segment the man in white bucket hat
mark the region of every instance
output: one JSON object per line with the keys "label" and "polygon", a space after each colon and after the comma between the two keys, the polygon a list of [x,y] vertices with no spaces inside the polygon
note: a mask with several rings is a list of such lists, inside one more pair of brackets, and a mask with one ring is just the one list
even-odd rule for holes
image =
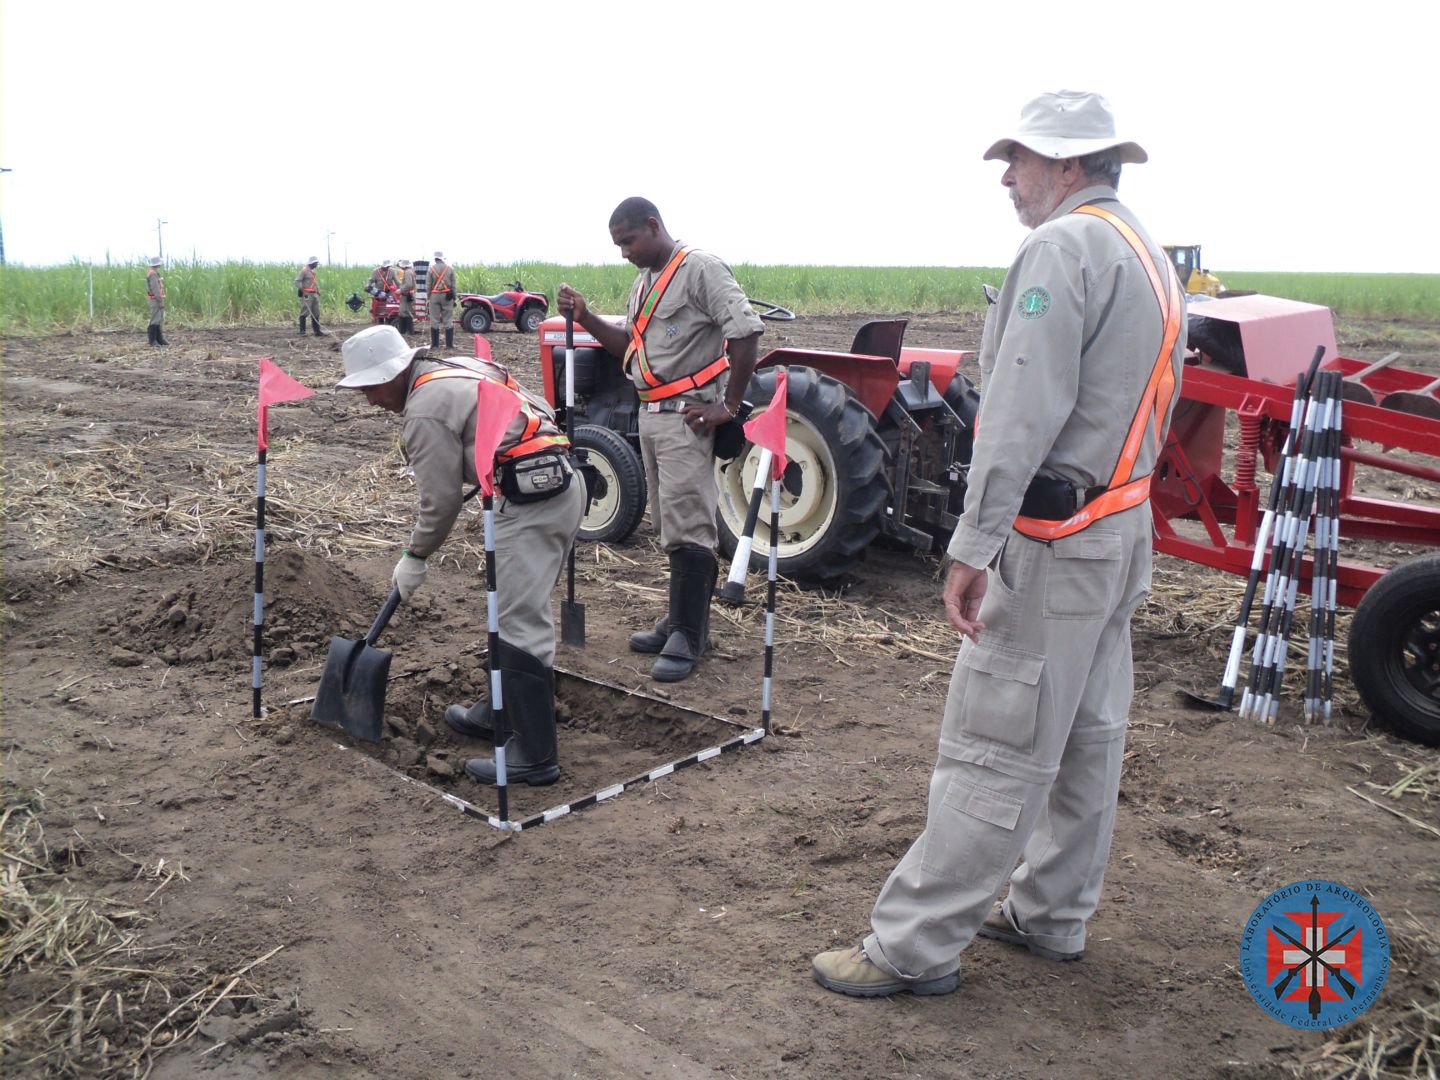
{"label": "man in white bucket hat", "polygon": [[[414,475],[418,506],[416,522],[392,579],[406,601],[425,583],[428,558],[445,542],[461,510],[464,488],[477,485],[474,450],[477,416],[477,380],[488,379],[514,391],[521,408],[497,446],[495,475],[500,492],[494,512],[499,641],[496,657],[511,735],[506,745],[509,782],[547,785],[559,777],[554,705],[554,629],[550,597],[583,518],[584,484],[575,480],[567,441],[545,400],[525,389],[499,363],[471,358],[432,359],[426,346],[411,348],[394,326],[376,325],[352,335],[341,348],[346,375],[337,385],[360,390],[372,405],[403,415],[405,452]],[[451,706],[445,718],[463,736],[494,740],[488,699],[467,707]],[[494,759],[479,756],[466,762],[466,773],[480,783],[495,784]]]}
{"label": "man in white bucket hat", "polygon": [[311,255],[300,268],[294,281],[300,301],[298,332],[300,336],[304,336],[307,318],[311,321],[314,336],[328,336],[327,332],[322,330],[319,318],[320,307],[317,268],[320,262],[318,255]]}
{"label": "man in white bucket hat", "polygon": [[163,326],[165,315],[165,288],[162,274],[163,260],[158,256],[150,259],[146,280],[149,321],[147,329],[150,346],[168,346],[168,342],[163,336]]}
{"label": "man in white bucket hat", "polygon": [[963,514],[947,549],[952,561],[943,598],[950,621],[963,636],[940,729],[938,761],[931,779],[926,827],[885,883],[871,914],[871,932],[860,945],[815,956],[811,974],[827,989],[856,996],[948,993],[958,986],[959,955],[977,935],[1013,944],[1052,961],[1079,960],[1100,893],[1112,833],[1132,684],[1130,617],[1148,590],[1151,564],[1149,486],[1179,384],[1185,341],[1184,296],[1169,261],[1115,194],[1122,164],[1146,161],[1142,147],[1118,136],[1108,104],[1098,94],[1061,91],[1030,101],[1013,133],[993,143],[983,157],[1008,162],[1002,178],[1022,223],[1031,228],[988,312],[980,352],[982,401]]}

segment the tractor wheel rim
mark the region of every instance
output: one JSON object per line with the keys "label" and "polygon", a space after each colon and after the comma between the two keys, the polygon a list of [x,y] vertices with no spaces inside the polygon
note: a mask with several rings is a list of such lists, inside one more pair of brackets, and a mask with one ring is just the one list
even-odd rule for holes
{"label": "tractor wheel rim", "polygon": [[598,495],[588,503],[582,522],[582,528],[589,533],[599,532],[610,526],[618,517],[621,507],[620,493],[621,487],[617,473],[609,460],[592,452],[588,465],[596,471]]}
{"label": "tractor wheel rim", "polygon": [[[787,429],[787,458],[794,471],[787,465],[787,477],[799,477],[798,482],[782,484],[778,557],[784,559],[803,554],[817,544],[828,532],[834,521],[836,505],[833,458],[822,436],[804,418],[791,412]],[[752,445],[738,470],[733,466],[726,470],[730,487],[728,503],[739,511],[740,519],[730,523],[734,532],[739,536],[761,452]],[[754,542],[757,550],[768,548],[771,544],[770,531],[769,484],[756,525]]]}

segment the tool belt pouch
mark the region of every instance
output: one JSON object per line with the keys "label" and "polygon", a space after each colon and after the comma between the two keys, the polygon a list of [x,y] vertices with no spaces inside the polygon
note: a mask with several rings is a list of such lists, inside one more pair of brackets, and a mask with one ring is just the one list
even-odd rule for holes
{"label": "tool belt pouch", "polygon": [[542,501],[553,497],[567,490],[573,477],[574,471],[567,454],[550,451],[544,451],[502,463],[498,470],[501,493],[509,500],[518,504]]}
{"label": "tool belt pouch", "polygon": [[1072,516],[1081,507],[1074,484],[1059,478],[1036,475],[1027,489],[1019,511],[1021,515],[1044,520],[1063,521]]}
{"label": "tool belt pouch", "polygon": [[753,403],[744,400],[739,407],[734,418],[719,426],[714,431],[713,453],[715,458],[724,461],[735,459],[743,449],[747,440],[742,426],[753,412]]}

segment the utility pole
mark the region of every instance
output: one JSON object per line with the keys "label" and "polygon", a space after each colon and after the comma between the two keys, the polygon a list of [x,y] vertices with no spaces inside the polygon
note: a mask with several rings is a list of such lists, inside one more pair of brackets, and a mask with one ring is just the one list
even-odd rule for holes
{"label": "utility pole", "polygon": [[331,250],[330,239],[335,233],[334,231],[326,229],[326,264],[331,266]]}
{"label": "utility pole", "polygon": [[163,246],[163,235],[162,231],[163,225],[169,223],[156,217],[157,227],[157,257],[164,261]]}
{"label": "utility pole", "polygon": [[[0,228],[0,269],[6,265],[5,260],[3,237],[3,228]],[[10,168],[0,167],[0,174],[8,173],[14,170]]]}

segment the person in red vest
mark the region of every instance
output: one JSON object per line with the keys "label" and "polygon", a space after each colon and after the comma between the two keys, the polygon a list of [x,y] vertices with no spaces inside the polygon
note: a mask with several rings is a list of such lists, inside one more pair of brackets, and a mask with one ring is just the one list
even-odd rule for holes
{"label": "person in red vest", "polygon": [[1112,834],[1133,680],[1130,619],[1150,588],[1152,520],[1147,493],[1177,395],[1185,345],[1185,297],[1169,260],[1116,195],[1121,165],[1148,160],[1140,145],[1118,137],[1109,104],[1097,94],[1060,91],[1027,103],[1014,133],[993,143],[983,157],[1007,162],[1002,179],[1022,224],[1030,229],[988,314],[981,342],[982,397],[963,513],[950,541],[944,604],[950,623],[963,635],[942,720],[925,829],[890,875],[871,912],[871,932],[858,946],[821,953],[812,960],[812,977],[829,990],[862,997],[948,993],[957,987],[961,952],[979,935],[1022,947],[1050,961],[1078,960],[1085,949],[1087,924],[1098,903]]}
{"label": "person in red vest", "polygon": [[304,337],[307,315],[312,323],[314,336],[329,336],[321,328],[319,320],[319,297],[317,268],[319,263],[319,256],[312,255],[300,269],[295,279],[295,283],[300,301],[299,328],[299,335]]}
{"label": "person in red vest", "polygon": [[641,270],[631,290],[623,327],[593,311],[579,292],[562,283],[557,295],[557,305],[613,354],[621,357],[640,397],[639,432],[652,516],[669,559],[669,611],[649,630],[631,636],[630,649],[643,654],[658,654],[651,673],[657,681],[677,681],[690,676],[707,645],[710,603],[718,571],[716,514],[718,499],[713,466],[715,429],[736,417],[754,370],[763,326],[729,268],[720,258],[672,239],[652,201],[634,196],[617,205],[609,221],[610,236],[625,258]]}
{"label": "person in red vest", "polygon": [[439,332],[444,329],[446,349],[453,348],[453,312],[457,289],[454,270],[445,260],[442,252],[436,250],[429,272],[427,286],[427,318],[430,322],[431,348],[439,348]]}
{"label": "person in red vest", "polygon": [[[568,442],[545,399],[528,391],[500,364],[468,357],[433,358],[426,347],[411,348],[393,326],[376,325],[352,335],[341,347],[346,376],[336,385],[360,390],[372,405],[403,415],[405,453],[415,479],[417,518],[392,578],[403,599],[409,600],[427,579],[427,559],[445,543],[461,511],[464,489],[478,484],[473,454],[477,419],[477,380],[486,379],[507,387],[519,397],[521,408],[497,446],[494,524],[499,641],[496,657],[510,737],[506,744],[507,781],[538,786],[553,783],[560,774],[555,723],[553,663],[556,645],[550,597],[579,528],[584,509],[583,483],[575,482]],[[472,706],[450,706],[446,722],[460,734],[493,742],[492,717],[487,699]],[[484,784],[496,783],[495,759],[482,755],[466,762],[466,774]]]}
{"label": "person in red vest", "polygon": [[168,342],[163,336],[163,324],[165,316],[165,287],[163,277],[160,272],[163,262],[158,256],[149,261],[149,269],[146,279],[149,320],[147,329],[149,344],[153,346],[167,346]]}

